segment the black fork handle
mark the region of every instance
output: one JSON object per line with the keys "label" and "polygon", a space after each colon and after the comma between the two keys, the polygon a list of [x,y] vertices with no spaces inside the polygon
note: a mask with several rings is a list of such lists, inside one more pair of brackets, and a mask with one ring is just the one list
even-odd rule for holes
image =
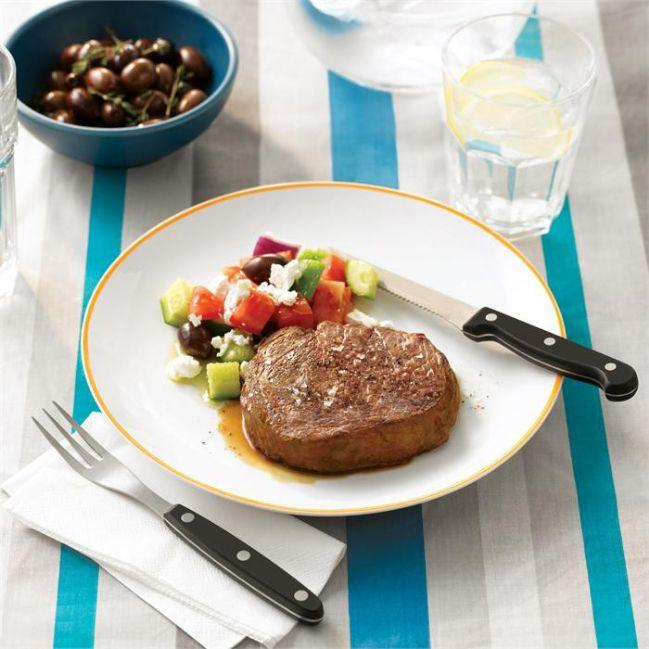
{"label": "black fork handle", "polygon": [[181,505],[175,506],[163,515],[164,521],[169,528],[216,566],[224,570],[241,583],[285,612],[308,624],[316,624],[323,619],[324,613],[322,602],[315,594],[277,565],[256,550],[225,530],[193,511]]}

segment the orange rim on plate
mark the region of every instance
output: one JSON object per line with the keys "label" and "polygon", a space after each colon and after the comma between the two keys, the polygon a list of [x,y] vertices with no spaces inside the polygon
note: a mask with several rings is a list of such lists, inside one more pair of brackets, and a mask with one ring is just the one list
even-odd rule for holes
{"label": "orange rim on plate", "polygon": [[97,285],[89,301],[83,321],[81,347],[83,368],[92,393],[102,411],[121,434],[138,449],[165,469],[191,483],[225,498],[238,502],[280,512],[307,515],[351,515],[375,513],[397,509],[429,501],[457,490],[472,483],[492,471],[512,456],[528,441],[541,425],[551,410],[558,396],[563,377],[558,374],[547,402],[535,420],[512,448],[500,457],[470,476],[447,487],[412,499],[353,509],[318,509],[285,507],[254,499],[243,497],[195,479],[170,465],[152,453],[130,434],[111,412],[101,395],[94,377],[88,352],[88,332],[95,305],[105,286],[112,275],[128,256],[151,237],[180,220],[214,205],[244,196],[267,192],[314,187],[343,187],[396,195],[437,207],[480,228],[518,256],[535,276],[547,294],[553,306],[559,324],[561,336],[565,336],[565,327],[557,302],[545,281],[527,258],[510,242],[483,223],[440,202],[398,190],[376,186],[348,182],[316,181],[287,183],[264,186],[243,190],[208,200],[184,210],[153,227],[125,249],[110,266]]}

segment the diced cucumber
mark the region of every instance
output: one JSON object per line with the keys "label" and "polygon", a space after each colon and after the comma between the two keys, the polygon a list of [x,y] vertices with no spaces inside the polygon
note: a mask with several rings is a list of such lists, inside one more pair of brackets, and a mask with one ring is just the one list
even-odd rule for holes
{"label": "diced cucumber", "polygon": [[312,259],[303,259],[304,269],[300,277],[295,282],[291,288],[297,292],[308,300],[312,298],[325,267],[324,261]]}
{"label": "diced cucumber", "polygon": [[236,362],[227,362],[223,363],[211,363],[207,364],[206,368],[208,383],[208,394],[211,400],[225,400],[238,398],[240,394],[240,387],[239,364]]}
{"label": "diced cucumber", "polygon": [[358,260],[347,260],[345,267],[345,278],[353,294],[363,297],[375,300],[378,282],[378,275],[376,270],[366,262]]}
{"label": "diced cucumber", "polygon": [[328,251],[321,249],[301,249],[298,255],[298,260],[309,260],[307,259],[322,261],[329,254]]}
{"label": "diced cucumber", "polygon": [[253,345],[243,345],[231,344],[226,347],[224,354],[217,359],[221,362],[236,362],[238,363],[251,360],[255,356],[255,351]]}
{"label": "diced cucumber", "polygon": [[190,302],[193,288],[189,283],[184,280],[179,278],[171,284],[160,300],[161,309],[165,323],[175,326],[180,326],[188,319]]}

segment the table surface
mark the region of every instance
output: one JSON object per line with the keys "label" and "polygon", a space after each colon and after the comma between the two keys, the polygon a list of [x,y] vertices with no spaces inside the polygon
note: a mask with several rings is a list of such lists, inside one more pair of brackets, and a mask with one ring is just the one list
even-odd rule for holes
{"label": "table surface", "polygon": [[[561,398],[543,427],[525,448],[497,471],[459,492],[420,507],[370,517],[308,520],[348,543],[348,554],[323,592],[328,618],[316,629],[297,628],[280,644],[281,648],[358,646],[395,647],[649,647],[649,445],[646,388],[628,403],[605,403],[594,388],[565,380]],[[439,98],[394,96],[362,89],[327,72],[293,35],[278,1],[204,0],[204,5],[233,29],[241,53],[240,73],[232,97],[215,125],[193,145],[153,165],[124,172],[99,170],[54,155],[22,130],[17,150],[20,274],[14,297],[0,307],[0,480],[5,479],[44,451],[46,446],[27,418],[53,397],[80,413],[90,409],[76,357],[82,307],[99,275],[121,247],[165,217],[206,198],[258,184],[329,178],[386,184],[441,199],[445,197]],[[582,31],[597,48],[600,76],[566,206],[549,235],[519,246],[547,278],[562,308],[570,336],[635,363],[643,384],[649,368],[647,61],[649,5],[644,1],[577,1],[540,3],[540,14],[557,16]],[[3,648],[82,647],[155,649],[196,647],[196,643],[107,574],[14,521],[0,509],[0,644]],[[43,5],[35,2],[3,2],[0,37]],[[104,214],[92,200],[100,190],[114,193],[118,213]]]}

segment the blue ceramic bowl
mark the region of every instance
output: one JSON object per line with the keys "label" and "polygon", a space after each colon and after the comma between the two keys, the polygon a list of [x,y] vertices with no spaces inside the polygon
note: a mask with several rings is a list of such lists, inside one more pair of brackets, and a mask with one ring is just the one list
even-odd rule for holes
{"label": "blue ceramic bowl", "polygon": [[[210,125],[222,109],[230,93],[237,69],[237,52],[233,39],[223,25],[196,7],[177,0],[136,0],[125,2],[109,0],[70,0],[36,14],[15,31],[6,44],[16,62],[17,74],[18,113],[21,123],[40,140],[58,153],[96,165],[114,167],[142,165],[158,159],[191,142]],[[211,81],[206,90],[208,98],[193,110],[160,123],[144,127],[98,128],[60,123],[41,114],[30,107],[31,99],[46,87],[47,75],[57,64],[60,51],[66,44],[105,37],[107,25],[122,39],[161,36],[168,38],[177,45],[193,45],[203,53],[213,72]]]}

